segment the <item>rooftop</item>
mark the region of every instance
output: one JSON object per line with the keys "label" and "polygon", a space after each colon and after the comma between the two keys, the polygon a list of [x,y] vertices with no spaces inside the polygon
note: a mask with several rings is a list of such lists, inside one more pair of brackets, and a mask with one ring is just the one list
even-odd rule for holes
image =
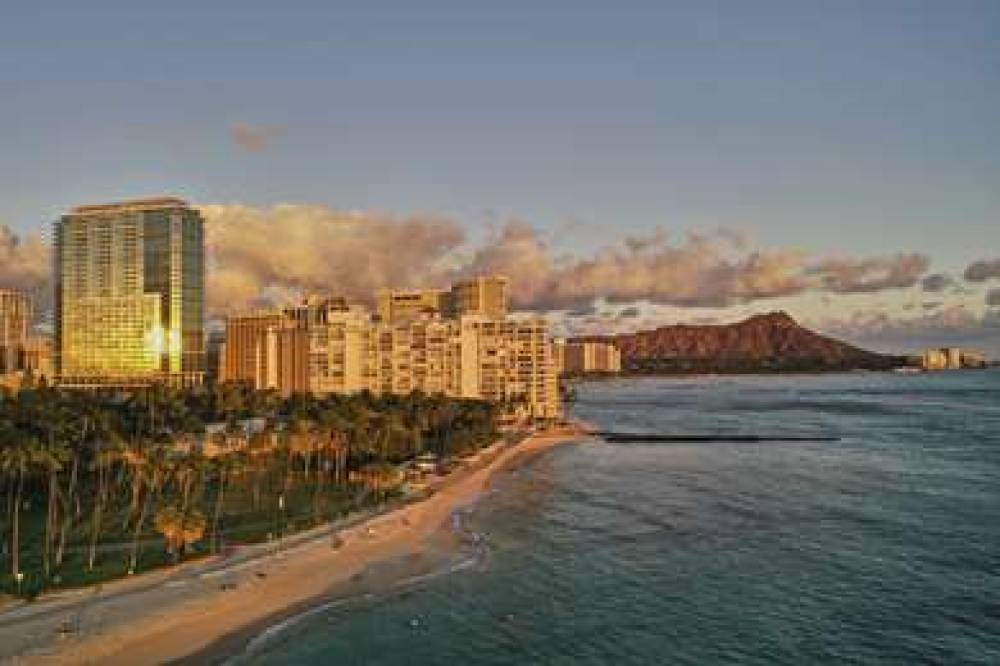
{"label": "rooftop", "polygon": [[102,204],[86,205],[77,206],[71,210],[71,214],[78,215],[85,215],[105,213],[118,213],[127,211],[154,210],[168,208],[189,207],[189,203],[182,199],[174,197],[153,197]]}

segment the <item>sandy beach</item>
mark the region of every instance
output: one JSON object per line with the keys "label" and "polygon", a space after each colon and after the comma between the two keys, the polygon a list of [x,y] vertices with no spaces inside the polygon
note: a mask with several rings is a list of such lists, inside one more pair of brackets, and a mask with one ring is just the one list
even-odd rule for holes
{"label": "sandy beach", "polygon": [[[583,437],[583,429],[575,426],[533,435],[514,446],[495,445],[481,452],[478,463],[449,475],[428,498],[410,503],[337,532],[322,528],[289,540],[282,549],[257,547],[257,555],[226,564],[216,561],[196,563],[105,585],[102,589],[47,599],[0,611],[0,659],[8,663],[77,664],[160,664],[217,652],[223,643],[237,649],[262,626],[328,598],[330,594],[375,564],[421,554],[434,536],[447,527],[454,512],[471,503],[489,487],[492,475],[522,458]],[[71,625],[72,632],[59,631]]]}

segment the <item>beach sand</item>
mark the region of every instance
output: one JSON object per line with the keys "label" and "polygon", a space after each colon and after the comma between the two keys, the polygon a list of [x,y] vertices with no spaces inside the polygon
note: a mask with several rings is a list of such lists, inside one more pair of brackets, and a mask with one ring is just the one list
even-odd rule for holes
{"label": "beach sand", "polygon": [[[113,587],[85,604],[75,603],[71,610],[45,612],[45,601],[37,602],[33,617],[10,623],[0,614],[0,644],[15,646],[16,663],[69,664],[157,664],[182,661],[214,662],[224,651],[237,651],[267,625],[330,598],[331,592],[356,580],[368,567],[409,557],[419,557],[448,526],[454,511],[470,504],[489,487],[492,474],[553,446],[581,439],[584,429],[573,426],[556,431],[535,434],[515,446],[493,445],[479,456],[484,463],[452,473],[428,498],[405,505],[338,532],[340,543],[335,544],[330,533],[301,541],[283,551],[205,572],[173,576],[155,573],[148,574],[155,583],[137,591],[127,587],[147,578],[143,576],[122,583],[123,592],[117,594]],[[65,639],[58,639],[59,627],[72,620],[80,630]]]}

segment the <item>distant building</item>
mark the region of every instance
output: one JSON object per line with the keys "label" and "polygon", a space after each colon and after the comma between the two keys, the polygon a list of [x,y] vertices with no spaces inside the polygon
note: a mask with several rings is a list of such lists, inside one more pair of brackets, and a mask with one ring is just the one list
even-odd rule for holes
{"label": "distant building", "polygon": [[54,225],[56,302],[55,317],[56,372],[62,386],[134,386],[160,382],[186,386],[202,383],[205,370],[204,311],[204,256],[203,221],[199,212],[178,198],[158,198],[76,207]]}
{"label": "distant building", "polygon": [[500,320],[469,316],[461,319],[461,396],[501,401],[518,406],[523,415],[541,419],[555,419],[562,416],[562,412],[554,347],[548,337],[546,322],[540,318],[527,321]]}
{"label": "distant building", "polygon": [[561,363],[562,372],[566,374],[609,373],[619,373],[622,368],[621,353],[615,344],[608,342],[566,342],[561,349],[562,358]]}
{"label": "distant building", "polygon": [[981,353],[956,347],[948,347],[944,348],[929,348],[921,355],[921,367],[926,370],[951,370],[967,368],[983,368],[988,364],[986,357]]}
{"label": "distant building", "polygon": [[28,380],[53,382],[54,374],[52,363],[52,342],[47,336],[32,333],[33,307],[30,298],[22,292],[0,288],[0,386],[8,389],[19,390]]}
{"label": "distant building", "polygon": [[[555,353],[544,320],[516,321],[499,315],[506,312],[506,279],[482,278],[458,285],[449,293],[433,290],[380,292],[378,317],[361,306],[349,305],[341,299],[312,298],[301,304],[278,311],[253,313],[230,317],[226,322],[223,381],[247,381],[259,389],[275,389],[284,395],[305,390],[321,395],[368,390],[376,394],[408,394],[412,391],[502,401],[526,417],[549,419],[561,416]],[[459,294],[458,306],[445,306],[452,293]]]}
{"label": "distant building", "polygon": [[219,375],[219,382],[243,382],[254,383],[257,377],[258,357],[257,350],[261,340],[269,328],[282,325],[286,317],[279,312],[262,311],[227,317],[225,324],[225,339],[220,349],[221,365]]}
{"label": "distant building", "polygon": [[281,325],[269,327],[258,340],[255,349],[256,363],[254,384],[257,389],[273,389],[286,397],[294,393],[309,392],[309,363],[308,331],[292,321],[287,321]]}
{"label": "distant building", "polygon": [[328,314],[326,325],[311,328],[309,339],[309,376],[310,390],[318,394],[341,393],[352,393],[369,388],[371,371],[369,359],[378,341],[371,314],[364,308],[355,306],[346,311]]}
{"label": "distant building", "polygon": [[437,316],[447,319],[459,319],[463,316],[472,315],[501,320],[509,314],[508,278],[497,276],[481,276],[454,283],[448,291],[433,289],[409,290],[381,290],[377,297],[379,319],[384,323],[398,323],[429,316]]}
{"label": "distant building", "polygon": [[45,380],[51,383],[55,378],[55,371],[53,359],[53,343],[50,337],[39,335],[32,335],[27,338],[23,350],[23,371],[36,380]]}
{"label": "distant building", "polygon": [[508,281],[506,277],[497,276],[487,277],[481,276],[455,283],[449,293],[445,304],[446,316],[456,319],[466,315],[472,315],[495,319],[503,319],[509,314]]}
{"label": "distant building", "polygon": [[423,290],[381,290],[377,296],[379,317],[382,322],[389,323],[403,322],[429,315],[441,315],[445,307],[445,293],[440,290],[432,289]]}
{"label": "distant building", "polygon": [[27,295],[21,292],[7,289],[0,289],[0,375],[16,372],[24,369],[24,351],[32,321],[32,304]]}

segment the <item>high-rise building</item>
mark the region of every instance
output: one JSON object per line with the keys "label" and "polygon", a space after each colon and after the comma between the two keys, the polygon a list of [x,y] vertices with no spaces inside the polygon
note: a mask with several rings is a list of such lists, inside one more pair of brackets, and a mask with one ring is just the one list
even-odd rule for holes
{"label": "high-rise building", "polygon": [[563,345],[562,354],[561,371],[568,374],[605,373],[617,373],[621,371],[621,353],[617,346],[610,342],[585,341],[581,342],[567,342]]}
{"label": "high-rise building", "polygon": [[502,319],[507,316],[509,310],[508,281],[506,277],[496,276],[480,276],[453,284],[446,300],[446,316],[457,319],[465,315],[473,315],[496,319]]}
{"label": "high-rise building", "polygon": [[362,307],[355,306],[346,311],[328,313],[326,325],[313,327],[309,332],[309,380],[310,390],[319,394],[342,393],[352,393],[370,388],[371,369],[370,360],[377,337],[370,313]]}
{"label": "high-rise building", "polygon": [[177,198],[158,198],[76,207],[55,224],[56,281],[56,370],[61,386],[133,386],[161,382],[182,385],[199,384],[204,377],[204,256],[203,219],[198,211]]}
{"label": "high-rise building", "polygon": [[286,318],[280,312],[262,311],[227,317],[225,324],[225,339],[220,351],[220,368],[218,380],[222,382],[243,382],[254,383],[257,378],[258,356],[257,348],[269,328],[282,325]]}
{"label": "high-rise building", "polygon": [[425,289],[421,290],[382,290],[377,295],[379,319],[385,323],[395,323],[408,321],[430,315],[441,315],[445,308],[445,299],[446,295],[443,291],[435,289]]}
{"label": "high-rise building", "polygon": [[456,322],[432,317],[425,317],[407,322],[377,325],[373,331],[373,343],[370,347],[369,362],[370,390],[376,393],[406,394],[415,391],[431,394],[457,395],[460,390],[460,330]]}
{"label": "high-rise building", "polygon": [[291,320],[280,325],[269,327],[258,340],[255,348],[256,364],[254,386],[258,389],[272,389],[287,397],[294,393],[304,393],[309,391],[308,360],[308,331]]}
{"label": "high-rise building", "polygon": [[[347,394],[367,390],[375,394],[407,394],[413,391],[502,402],[523,418],[553,419],[561,416],[556,357],[544,320],[519,321],[506,317],[506,279],[483,278],[456,286],[451,293],[429,290],[379,293],[380,316],[375,317],[363,306],[349,305],[339,299],[311,298],[302,304],[276,311],[229,317],[226,328],[224,381],[246,380],[259,389],[273,389],[285,394],[305,390],[318,394]],[[443,297],[458,294],[458,306],[447,311],[457,317],[442,317]]]}
{"label": "high-rise building", "polygon": [[28,340],[28,335],[32,319],[32,307],[31,302],[27,295],[21,292],[7,289],[0,289],[0,374],[12,373],[23,369],[23,359],[25,346]]}
{"label": "high-rise building", "polygon": [[484,317],[468,316],[461,319],[461,396],[508,403],[523,415],[539,419],[558,419],[562,414],[554,345],[548,338],[546,322],[542,319],[519,321],[509,319],[499,320]]}

